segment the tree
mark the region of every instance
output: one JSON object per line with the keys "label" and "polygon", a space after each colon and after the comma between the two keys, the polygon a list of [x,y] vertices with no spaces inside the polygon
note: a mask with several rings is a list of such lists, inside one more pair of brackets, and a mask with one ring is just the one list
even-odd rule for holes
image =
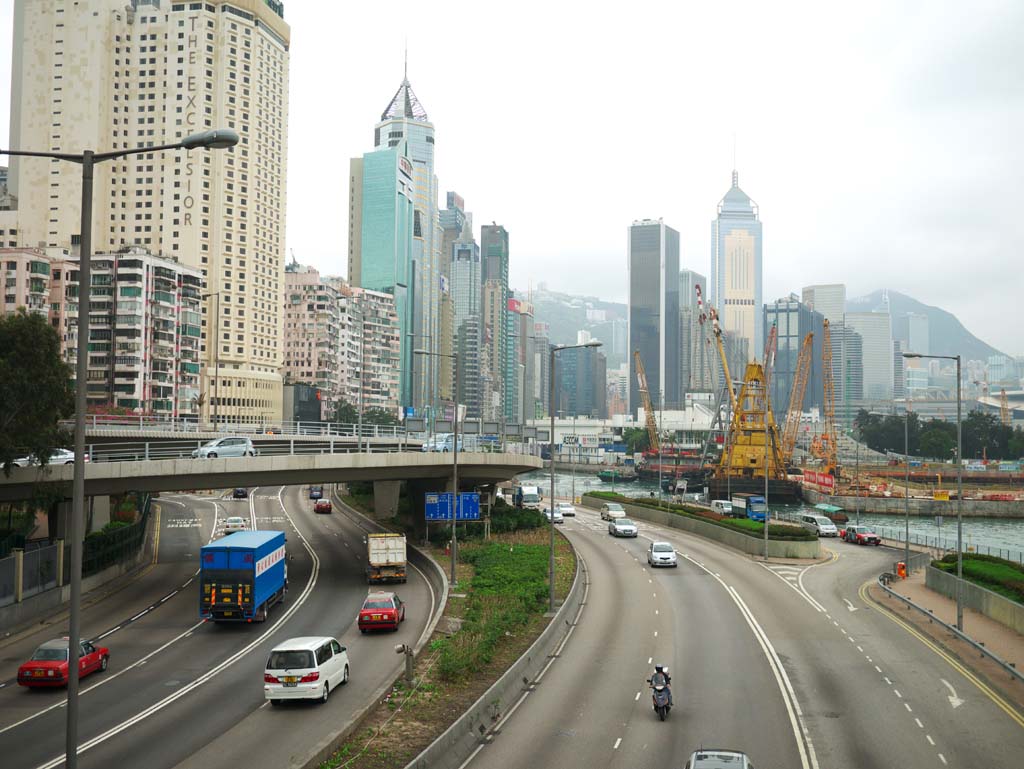
{"label": "tree", "polygon": [[364,411],[362,423],[366,424],[386,426],[397,425],[399,421],[396,415],[391,411],[377,407]]}
{"label": "tree", "polygon": [[344,399],[341,399],[336,403],[334,413],[330,421],[345,424],[354,424],[358,422],[358,411],[354,406]]}
{"label": "tree", "polygon": [[631,454],[645,451],[650,447],[649,437],[646,429],[640,428],[625,428],[623,431],[623,440],[627,447],[627,452]]}
{"label": "tree", "polygon": [[73,415],[74,404],[71,368],[61,360],[59,336],[43,316],[26,313],[25,308],[19,308],[15,314],[0,319],[0,464],[9,474],[12,460],[20,456],[32,454],[46,460],[51,450],[67,442],[69,436],[58,422]]}
{"label": "tree", "polygon": [[923,433],[920,440],[919,452],[921,456],[933,458],[944,459],[950,458],[951,453],[955,446],[955,439],[950,437],[947,431],[940,429],[930,429]]}
{"label": "tree", "polygon": [[1008,458],[1015,459],[1024,459],[1024,430],[1018,427],[1013,431],[1013,435],[1008,442]]}

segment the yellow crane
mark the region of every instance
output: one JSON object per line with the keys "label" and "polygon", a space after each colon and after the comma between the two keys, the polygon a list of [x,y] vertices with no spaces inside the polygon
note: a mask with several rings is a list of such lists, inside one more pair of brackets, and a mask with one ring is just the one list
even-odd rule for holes
{"label": "yellow crane", "polygon": [[708,315],[712,323],[712,327],[722,366],[725,383],[725,387],[728,392],[732,413],[735,413],[737,406],[737,397],[734,391],[723,340],[721,327],[719,321],[719,317],[716,309],[709,306]]}
{"label": "yellow crane", "polygon": [[783,480],[787,477],[781,451],[781,441],[771,408],[770,399],[765,384],[765,372],[760,362],[747,363],[744,379],[733,411],[727,440],[715,477],[752,478],[764,478],[766,473],[770,479]]}
{"label": "yellow crane", "polygon": [[641,396],[646,418],[646,427],[649,439],[649,449],[654,452],[658,452],[660,445],[644,367],[638,349],[634,353],[634,358],[639,391]]}
{"label": "yellow crane", "polygon": [[801,413],[810,371],[813,352],[813,333],[808,333],[804,339],[798,357],[782,439],[782,457],[785,464],[790,464],[798,435]]}
{"label": "yellow crane", "polygon": [[830,326],[828,319],[824,319],[824,325],[822,359],[823,363],[824,397],[823,432],[812,444],[811,450],[814,455],[823,460],[824,471],[838,476],[838,464],[837,435],[834,420],[834,383],[832,367],[832,360]]}

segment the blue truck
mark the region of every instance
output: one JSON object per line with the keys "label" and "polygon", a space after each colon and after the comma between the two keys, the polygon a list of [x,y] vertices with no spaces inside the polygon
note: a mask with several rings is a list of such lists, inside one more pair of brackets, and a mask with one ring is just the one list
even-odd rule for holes
{"label": "blue truck", "polygon": [[286,537],[284,532],[276,531],[235,532],[201,548],[199,581],[200,591],[199,616],[203,619],[219,622],[261,622],[266,620],[270,608],[283,599],[287,592]]}

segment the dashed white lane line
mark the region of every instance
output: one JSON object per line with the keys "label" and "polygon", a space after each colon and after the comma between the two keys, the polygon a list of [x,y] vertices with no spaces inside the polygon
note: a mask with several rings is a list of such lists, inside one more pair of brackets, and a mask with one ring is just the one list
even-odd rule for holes
{"label": "dashed white lane line", "polygon": [[880,668],[876,665],[874,666],[877,672],[881,674],[882,672]]}
{"label": "dashed white lane line", "polygon": [[659,615],[659,610],[656,609],[655,612],[656,615]]}
{"label": "dashed white lane line", "polygon": [[887,677],[883,677],[887,684],[888,685],[892,685],[892,684],[891,680]]}
{"label": "dashed white lane line", "polygon": [[899,691],[898,689],[893,689],[894,692],[897,697],[902,699],[902,695]]}
{"label": "dashed white lane line", "polygon": [[650,665],[653,663],[653,657],[649,657],[648,662],[647,664]]}
{"label": "dashed white lane line", "polygon": [[837,627],[839,627],[839,623],[837,621],[833,620],[833,625]]}
{"label": "dashed white lane line", "polygon": [[634,701],[638,701],[641,695],[641,692],[638,691],[636,694]]}
{"label": "dashed white lane line", "polygon": [[857,647],[856,647],[858,651],[863,653],[863,651],[862,647],[858,645]]}
{"label": "dashed white lane line", "polygon": [[942,753],[938,753],[939,758],[945,766],[947,762],[943,754]]}
{"label": "dashed white lane line", "polygon": [[[616,740],[616,741],[613,747],[613,750],[617,750],[621,743],[622,739],[621,737]],[[941,753],[940,756],[941,758]]]}
{"label": "dashed white lane line", "polygon": [[930,745],[935,746],[935,743],[931,736],[926,734],[926,738]]}
{"label": "dashed white lane line", "polygon": [[654,631],[654,637],[657,637],[658,635],[658,631]]}
{"label": "dashed white lane line", "polygon": [[924,728],[922,723],[919,718],[916,718],[915,716],[915,721],[919,727],[923,729]]}
{"label": "dashed white lane line", "polygon": [[905,706],[908,712],[913,712],[911,707],[908,702],[907,704],[905,701]]}

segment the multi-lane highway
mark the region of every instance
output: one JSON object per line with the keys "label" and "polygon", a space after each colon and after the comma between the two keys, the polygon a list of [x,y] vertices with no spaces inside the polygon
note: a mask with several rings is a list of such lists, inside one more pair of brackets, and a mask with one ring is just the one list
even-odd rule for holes
{"label": "multi-lane highway", "polygon": [[[125,587],[84,609],[82,634],[111,648],[110,668],[83,680],[80,710],[80,767],[142,766],[151,767],[287,766],[352,717],[399,668],[402,662],[393,649],[395,642],[416,643],[441,597],[414,567],[409,582],[397,588],[408,607],[408,619],[398,633],[361,636],[353,623],[365,594],[363,530],[343,514],[315,515],[301,488],[257,488],[249,499],[238,500],[204,497],[177,497],[160,499],[158,561]],[[200,547],[217,534],[228,515],[243,515],[255,528],[284,530],[288,537],[289,595],[262,624],[224,625],[198,622],[198,594],[194,580]],[[63,763],[64,690],[27,690],[15,684],[16,668],[40,642],[63,633],[57,624],[6,643],[0,663],[0,740],[4,767],[55,767]],[[271,710],[263,699],[262,674],[268,650],[288,637],[332,634],[347,646],[352,666],[351,681],[324,705],[297,703]]]}
{"label": "multi-lane highway", "polygon": [[[1017,767],[1024,743],[1024,721],[996,695],[977,686],[955,661],[946,659],[863,599],[859,588],[891,565],[892,553],[829,542],[834,555],[822,564],[766,564],[683,533],[641,523],[638,539],[612,539],[596,514],[582,509],[562,527],[586,561],[591,581],[585,611],[560,657],[469,766],[507,769],[540,766],[680,767],[698,746],[735,748],[747,752],[759,769],[855,767]],[[677,705],[662,724],[654,713],[645,681],[658,661],[669,666]],[[644,555],[651,539],[672,541],[680,555],[678,568],[651,570]]]}

